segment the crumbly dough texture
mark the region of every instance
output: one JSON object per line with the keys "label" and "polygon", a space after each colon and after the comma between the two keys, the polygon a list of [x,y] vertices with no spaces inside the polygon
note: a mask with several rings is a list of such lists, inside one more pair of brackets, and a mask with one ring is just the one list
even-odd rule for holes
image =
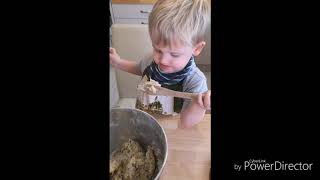
{"label": "crumbly dough texture", "polygon": [[144,92],[148,92],[154,94],[158,91],[157,90],[155,87],[161,87],[161,85],[156,81],[150,78],[150,81],[148,81],[146,76],[144,76],[140,83],[138,85],[138,90],[140,90]]}
{"label": "crumbly dough texture", "polygon": [[150,180],[153,176],[156,166],[156,161],[155,157],[154,152],[151,146],[148,146],[145,154],[140,145],[135,141],[129,138],[129,141],[123,144],[123,146],[113,152],[111,157],[110,164],[110,171],[109,173],[112,180]]}

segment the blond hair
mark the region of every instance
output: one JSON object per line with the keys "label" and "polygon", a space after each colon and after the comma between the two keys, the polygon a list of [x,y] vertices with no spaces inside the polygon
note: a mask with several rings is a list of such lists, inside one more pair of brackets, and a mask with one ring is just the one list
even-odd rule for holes
{"label": "blond hair", "polygon": [[193,46],[200,41],[204,40],[204,36],[206,29],[210,22],[210,0],[158,0],[155,4],[149,16],[149,32],[152,42],[157,44],[162,41],[166,45],[172,45],[173,41],[178,40],[185,45]]}

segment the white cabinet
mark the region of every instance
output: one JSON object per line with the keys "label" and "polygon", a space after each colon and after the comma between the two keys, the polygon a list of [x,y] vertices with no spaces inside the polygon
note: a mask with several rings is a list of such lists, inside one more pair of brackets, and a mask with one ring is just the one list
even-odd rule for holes
{"label": "white cabinet", "polygon": [[121,24],[148,24],[148,17],[153,7],[153,4],[111,4],[111,10],[113,21],[114,23]]}
{"label": "white cabinet", "polygon": [[148,19],[134,19],[126,18],[123,18],[119,19],[115,19],[115,23],[120,24],[148,24]]}
{"label": "white cabinet", "polygon": [[115,105],[118,103],[120,97],[119,96],[118,86],[117,81],[116,74],[116,70],[110,65],[109,69],[110,79],[109,78],[110,82],[110,89],[109,93],[110,101],[109,100],[110,106],[111,108],[116,106]]}

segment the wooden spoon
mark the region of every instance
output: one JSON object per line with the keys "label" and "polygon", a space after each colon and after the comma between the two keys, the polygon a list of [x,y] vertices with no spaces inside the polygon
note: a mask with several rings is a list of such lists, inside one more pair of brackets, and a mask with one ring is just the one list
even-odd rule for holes
{"label": "wooden spoon", "polygon": [[154,95],[158,95],[169,96],[182,98],[187,99],[192,99],[197,98],[198,94],[199,93],[190,93],[175,91],[165,88],[158,86],[152,86],[156,89],[154,90],[146,89],[144,92],[148,93],[146,94]]}

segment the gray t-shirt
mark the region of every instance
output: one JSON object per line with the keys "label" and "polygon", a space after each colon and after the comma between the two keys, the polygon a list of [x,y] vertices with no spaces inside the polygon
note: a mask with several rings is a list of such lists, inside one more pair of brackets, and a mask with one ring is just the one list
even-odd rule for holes
{"label": "gray t-shirt", "polygon": [[[208,91],[207,82],[206,78],[203,72],[197,67],[195,67],[191,72],[191,74],[184,79],[182,84],[182,88],[183,92],[198,93],[203,93],[207,91]],[[153,60],[152,54],[148,54],[141,59],[138,65],[141,72],[142,75],[147,66],[149,66]],[[188,107],[192,100],[186,99],[185,98],[182,109],[184,109]]]}

